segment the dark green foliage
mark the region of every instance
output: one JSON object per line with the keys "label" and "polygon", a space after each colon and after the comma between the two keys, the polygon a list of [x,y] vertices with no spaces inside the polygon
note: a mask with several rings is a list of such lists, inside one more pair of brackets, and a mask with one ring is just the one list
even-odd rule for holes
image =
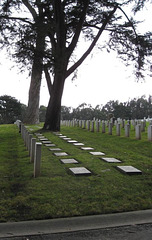
{"label": "dark green foliage", "polygon": [[5,95],[4,96],[0,96],[0,123],[3,124],[13,123],[18,119],[22,120],[22,116],[23,117],[25,113],[25,109],[26,107],[13,97]]}
{"label": "dark green foliage", "polygon": [[[136,32],[137,22],[126,15],[124,10],[126,6],[135,12],[136,12],[142,9],[146,3],[146,0],[138,1],[127,0],[120,4],[115,1],[96,1],[92,0],[88,1],[56,1],[56,4],[52,1],[19,1],[9,1],[3,0],[1,4],[0,13],[0,20],[1,26],[0,30],[1,38],[1,46],[6,46],[18,63],[31,68],[36,48],[36,43],[38,35],[37,31],[40,26],[42,30],[47,38],[45,42],[45,50],[36,54],[43,54],[43,63],[48,66],[48,67],[52,73],[57,66],[58,57],[56,47],[58,46],[59,40],[62,36],[62,45],[65,41],[67,46],[67,56],[72,54],[75,48],[81,31],[82,31],[85,37],[92,40],[96,37],[97,32],[104,23],[112,10],[116,7],[116,11],[108,22],[108,26],[103,29],[110,33],[107,39],[108,44],[103,47],[116,50],[121,57],[126,61],[127,59],[132,62],[136,62],[138,70],[143,68],[144,61],[144,57],[151,52],[151,35],[149,31],[145,36],[141,35],[138,36]],[[30,12],[28,15],[24,14],[24,9]],[[59,21],[62,25],[62,30],[59,28]],[[54,9],[60,9],[59,13]],[[63,19],[62,23],[58,20]],[[75,40],[73,37],[75,34]]]}

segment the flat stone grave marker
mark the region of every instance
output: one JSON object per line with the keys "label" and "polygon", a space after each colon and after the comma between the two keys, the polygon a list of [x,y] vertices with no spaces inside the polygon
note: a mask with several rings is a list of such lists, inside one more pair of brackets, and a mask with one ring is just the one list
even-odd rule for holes
{"label": "flat stone grave marker", "polygon": [[68,154],[65,152],[59,152],[61,153],[58,152],[53,154],[56,156],[61,156],[59,157],[63,156],[67,156]]}
{"label": "flat stone grave marker", "polygon": [[105,155],[105,153],[101,152],[91,152],[89,153],[95,156],[98,156]]}
{"label": "flat stone grave marker", "polygon": [[63,134],[59,133],[54,132],[54,134],[58,136],[63,136],[61,135]]}
{"label": "flat stone grave marker", "polygon": [[81,147],[82,150],[94,150],[94,148],[90,147]]}
{"label": "flat stone grave marker", "polygon": [[141,175],[142,173],[143,172],[138,169],[132,166],[117,166],[116,168],[120,171],[126,174],[131,175]]}
{"label": "flat stone grave marker", "polygon": [[77,176],[82,176],[80,175],[84,176],[82,175],[88,175],[86,176],[91,175],[91,173],[87,168],[83,167],[76,167],[74,168],[69,168],[69,169],[73,174]]}
{"label": "flat stone grave marker", "polygon": [[40,139],[42,139],[46,137],[42,135],[41,135],[37,137]]}
{"label": "flat stone grave marker", "polygon": [[36,136],[42,136],[42,134],[40,133],[35,133]]}
{"label": "flat stone grave marker", "polygon": [[69,140],[68,143],[77,143],[79,141],[73,140]]}
{"label": "flat stone grave marker", "polygon": [[103,160],[109,163],[117,163],[121,162],[121,161],[115,158],[100,158]]}
{"label": "flat stone grave marker", "polygon": [[71,140],[71,138],[65,137],[62,139],[64,140],[68,141],[66,140]]}
{"label": "flat stone grave marker", "polygon": [[45,144],[46,147],[55,147],[57,145],[53,144]]}
{"label": "flat stone grave marker", "polygon": [[43,141],[48,141],[48,139],[46,138],[41,138],[38,140]]}
{"label": "flat stone grave marker", "polygon": [[50,141],[44,140],[46,141],[42,141],[43,144],[51,144],[51,141]]}
{"label": "flat stone grave marker", "polygon": [[58,136],[61,138],[66,138],[68,136],[61,135],[63,136]]}
{"label": "flat stone grave marker", "polygon": [[53,151],[61,151],[63,149],[57,148],[51,148],[48,150]]}
{"label": "flat stone grave marker", "polygon": [[74,146],[83,146],[85,144],[81,143],[73,143]]}
{"label": "flat stone grave marker", "polygon": [[78,161],[74,159],[60,159],[61,163],[68,164],[70,163],[71,165],[71,163],[74,164],[72,163],[77,164],[78,162]]}

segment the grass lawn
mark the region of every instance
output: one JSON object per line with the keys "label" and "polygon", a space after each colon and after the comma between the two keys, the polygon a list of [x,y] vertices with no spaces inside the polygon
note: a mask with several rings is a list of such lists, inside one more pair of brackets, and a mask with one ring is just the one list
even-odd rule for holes
{"label": "grass lawn", "polygon": [[[33,166],[30,162],[29,156],[17,127],[16,125],[0,125],[0,222],[54,218],[74,216],[120,212],[152,208],[152,143],[147,140],[147,133],[142,133],[142,140],[136,140],[134,130],[132,128],[130,138],[124,137],[123,129],[121,138],[115,135],[115,128],[112,136],[107,133],[88,132],[87,130],[76,127],[61,127],[61,133],[85,144],[85,147],[93,147],[95,151],[100,151],[105,153],[107,157],[111,157],[118,158],[123,163],[106,163],[98,157],[92,155],[87,151],[81,150],[81,148],[69,143],[48,131],[43,131],[36,126],[29,126],[30,132],[41,132],[58,147],[69,154],[68,158],[74,158],[79,161],[79,164],[60,164],[61,157],[54,156],[52,152],[46,146],[42,146],[41,177],[33,179]],[[115,167],[118,165],[131,165],[141,170],[144,174],[130,176],[121,173]],[[69,172],[69,168],[79,166],[86,167],[92,172],[92,176],[74,176]]]}

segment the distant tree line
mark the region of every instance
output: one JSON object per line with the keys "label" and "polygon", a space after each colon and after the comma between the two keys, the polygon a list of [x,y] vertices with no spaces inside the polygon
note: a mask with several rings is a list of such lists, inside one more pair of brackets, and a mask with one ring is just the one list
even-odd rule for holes
{"label": "distant tree line", "polygon": [[[94,108],[89,104],[84,103],[80,104],[77,108],[68,107],[66,106],[62,106],[61,111],[61,119],[64,120],[72,120],[73,118],[81,120],[91,120],[95,118],[97,119],[106,120],[112,117],[116,118],[114,119],[120,118],[128,120],[131,119],[139,119],[148,118],[148,117],[152,118],[152,96],[149,96],[147,100],[145,96],[141,96],[140,98],[135,98],[126,102],[119,102],[118,100],[114,101],[110,101],[108,102],[104,105],[98,105]],[[43,121],[46,109],[46,107],[42,106],[40,108],[40,121]]]}
{"label": "distant tree line", "polygon": [[[77,108],[68,107],[66,106],[62,106],[61,113],[61,120],[72,120],[73,118],[81,120],[91,120],[95,118],[97,119],[106,120],[112,117],[116,119],[118,118],[127,119],[125,120],[135,119],[152,118],[152,96],[149,96],[147,100],[145,96],[141,96],[140,98],[135,98],[126,102],[112,101],[107,102],[105,105],[98,105],[94,108],[89,104],[84,103],[80,104]],[[0,97],[0,124],[5,124],[14,123],[18,119],[23,121],[27,110],[27,106],[21,103],[15,98],[10,96],[5,95]],[[39,117],[41,122],[45,122],[46,106],[41,105],[39,109]]]}

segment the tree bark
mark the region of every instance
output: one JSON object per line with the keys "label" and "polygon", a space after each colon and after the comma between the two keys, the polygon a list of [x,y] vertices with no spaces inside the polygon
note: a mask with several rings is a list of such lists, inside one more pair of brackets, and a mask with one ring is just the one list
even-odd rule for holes
{"label": "tree bark", "polygon": [[43,128],[52,131],[60,131],[60,126],[61,108],[61,102],[63,91],[64,86],[65,78],[59,74],[59,76],[56,76],[55,81],[54,79],[53,89],[49,102],[47,109],[45,121],[44,126]]}
{"label": "tree bark", "polygon": [[25,123],[30,124],[38,124],[39,122],[39,107],[40,91],[41,81],[42,73],[42,69],[35,59],[35,62],[33,64],[31,80],[29,92],[28,105],[27,113],[26,114]]}
{"label": "tree bark", "polygon": [[30,86],[29,92],[28,107],[25,120],[25,123],[30,124],[38,124],[39,122],[39,109],[40,91],[41,83],[43,67],[43,56],[45,45],[45,33],[44,29],[43,24],[40,24],[37,29],[37,38],[35,51],[32,69],[31,81]]}

